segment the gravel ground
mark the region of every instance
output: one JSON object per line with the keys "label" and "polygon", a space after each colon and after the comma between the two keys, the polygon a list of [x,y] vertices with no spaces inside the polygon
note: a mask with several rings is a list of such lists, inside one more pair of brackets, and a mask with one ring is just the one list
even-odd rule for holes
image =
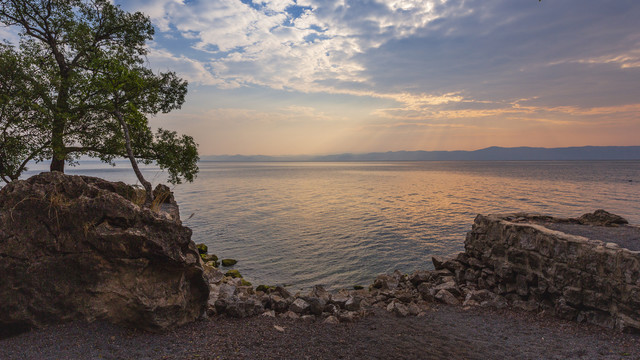
{"label": "gravel ground", "polygon": [[623,334],[593,326],[567,322],[548,317],[508,310],[496,310],[480,308],[467,309],[437,305],[423,317],[398,318],[382,310],[376,310],[374,314],[355,322],[334,325],[277,318],[258,317],[243,319],[221,317],[200,321],[163,334],[154,334],[125,329],[105,323],[73,323],[55,326],[0,340],[0,359],[640,359],[640,335]]}

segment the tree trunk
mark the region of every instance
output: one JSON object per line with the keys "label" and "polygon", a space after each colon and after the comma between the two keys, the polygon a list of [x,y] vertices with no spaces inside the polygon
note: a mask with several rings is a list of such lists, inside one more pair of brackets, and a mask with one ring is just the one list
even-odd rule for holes
{"label": "tree trunk", "polygon": [[65,120],[59,115],[55,115],[53,126],[51,133],[51,147],[53,152],[50,167],[50,171],[57,171],[64,172],[66,152],[63,135],[65,126]]}
{"label": "tree trunk", "polygon": [[51,140],[52,158],[50,166],[50,171],[59,171],[64,173],[65,161],[67,154],[64,139],[64,135],[67,119],[65,114],[69,114],[69,106],[68,102],[69,98],[69,91],[68,80],[69,76],[68,72],[61,69],[61,73],[62,79],[59,90],[58,95],[51,133]]}
{"label": "tree trunk", "polygon": [[125,121],[122,114],[118,111],[116,111],[115,114],[119,122],[122,127],[125,137],[125,142],[127,153],[133,169],[137,177],[140,182],[144,187],[146,191],[146,199],[145,203],[148,205],[153,202],[153,196],[152,187],[151,183],[145,180],[140,170],[136,161],[132,150],[130,137],[129,130],[128,126]]}
{"label": "tree trunk", "polygon": [[65,173],[64,172],[65,161],[63,157],[63,159],[57,159],[55,155],[54,156],[51,161],[50,167],[50,171],[57,171]]}

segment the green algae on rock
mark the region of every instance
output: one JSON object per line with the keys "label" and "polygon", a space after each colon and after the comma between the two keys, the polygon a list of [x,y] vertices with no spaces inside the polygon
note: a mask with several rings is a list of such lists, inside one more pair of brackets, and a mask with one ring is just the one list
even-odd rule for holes
{"label": "green algae on rock", "polygon": [[235,270],[230,270],[225,273],[225,277],[226,276],[233,278],[242,278],[242,276],[239,271],[234,269]]}
{"label": "green algae on rock", "polygon": [[196,247],[198,250],[199,254],[207,254],[208,250],[208,246],[206,244],[200,243],[201,244],[197,244]]}
{"label": "green algae on rock", "polygon": [[227,267],[235,265],[237,262],[237,260],[233,259],[223,259],[222,258],[221,263],[223,267]]}
{"label": "green algae on rock", "polygon": [[208,261],[204,263],[209,266],[214,268],[218,268],[220,264],[218,263],[220,262],[214,261]]}
{"label": "green algae on rock", "polygon": [[218,261],[218,257],[214,254],[200,254],[200,256],[205,263],[211,261],[217,262]]}

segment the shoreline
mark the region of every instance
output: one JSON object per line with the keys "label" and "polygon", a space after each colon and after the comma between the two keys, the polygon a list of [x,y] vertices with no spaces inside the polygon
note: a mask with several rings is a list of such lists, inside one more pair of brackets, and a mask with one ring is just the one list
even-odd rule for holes
{"label": "shoreline", "polygon": [[[101,211],[108,211],[100,219],[77,220],[79,209],[85,211],[87,199],[70,193],[62,196],[56,186],[67,178],[51,172],[38,185],[49,188],[50,199],[35,197],[28,204],[23,201],[25,191],[12,187],[4,204],[22,204],[18,214],[13,205],[7,225],[37,213],[48,219],[39,209],[54,206],[56,219],[75,219],[84,226],[71,222],[42,230],[50,235],[47,244],[60,240],[70,240],[60,244],[62,256],[52,258],[34,243],[9,248],[6,269],[9,280],[4,304],[9,324],[45,327],[2,340],[2,358],[38,358],[27,349],[49,353],[52,358],[81,358],[97,350],[93,357],[125,358],[183,357],[180,352],[213,358],[245,351],[248,357],[263,357],[264,336],[273,337],[272,346],[286,349],[279,358],[295,358],[300,345],[316,350],[304,356],[326,358],[321,351],[359,358],[395,357],[430,358],[423,351],[435,345],[440,352],[431,358],[515,357],[525,348],[525,358],[600,358],[604,356],[636,356],[640,336],[616,333],[580,323],[588,323],[625,331],[639,331],[637,288],[640,283],[640,253],[600,240],[599,232],[611,236],[610,228],[624,229],[628,220],[602,210],[566,219],[523,213],[478,215],[465,241],[465,251],[450,259],[432,258],[435,269],[379,275],[368,288],[330,292],[316,285],[307,293],[292,294],[283,287],[260,286],[256,289],[235,270],[221,271],[216,255],[208,255],[206,246],[193,244],[190,229],[181,226],[177,205],[172,198],[156,212],[134,206],[128,187],[89,177],[72,177],[75,188],[110,199],[109,208],[101,201]],[[36,273],[24,253],[37,254],[43,269],[69,268],[68,253],[79,258],[63,283],[75,292],[40,286],[52,271]],[[556,231],[537,224],[541,220],[565,224],[580,224],[596,231],[596,240]],[[73,319],[106,319],[115,324],[165,333],[153,334],[111,326],[100,322],[44,326]],[[623,242],[635,243],[640,227],[626,227],[629,232]],[[23,235],[5,235],[5,239],[31,238],[37,227]],[[63,298],[73,300],[68,309],[56,308]],[[175,333],[180,335],[175,347],[164,347]],[[83,267],[97,258],[99,272],[89,274],[96,267]],[[16,295],[41,295],[36,299],[16,300]],[[541,345],[540,338],[554,340],[553,348]],[[176,263],[175,272],[165,273],[166,263]],[[561,320],[548,318],[552,315],[577,322],[569,326]],[[221,264],[234,265],[235,259],[222,259]],[[132,302],[112,301],[114,294]],[[83,248],[103,251],[90,256]],[[154,276],[141,279],[140,269]],[[70,196],[74,195],[85,203],[73,203]],[[77,336],[76,327],[88,334]],[[140,239],[144,227],[148,237]],[[85,285],[97,284],[98,291]],[[89,309],[87,302],[100,305]],[[141,356],[131,355],[138,348]],[[226,352],[211,355],[226,347]]]}

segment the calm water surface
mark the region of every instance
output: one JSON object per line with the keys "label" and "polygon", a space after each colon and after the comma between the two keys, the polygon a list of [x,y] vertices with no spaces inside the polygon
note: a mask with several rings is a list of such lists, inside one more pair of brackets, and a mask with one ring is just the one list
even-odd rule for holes
{"label": "calm water surface", "polygon": [[[464,238],[477,214],[523,211],[574,217],[599,208],[621,215],[636,224],[640,223],[640,161],[594,162],[391,162],[369,163],[227,163],[205,162],[200,164],[200,173],[195,183],[178,185],[174,188],[184,223],[193,229],[193,241],[206,243],[212,252],[220,256],[240,260],[235,267],[253,284],[288,284],[294,290],[320,284],[333,288],[370,284],[376,275],[398,269],[405,272],[431,267],[431,255],[449,256],[463,250]],[[87,161],[77,168],[68,168],[68,174],[84,174],[135,183],[135,176],[125,165],[114,168]],[[156,183],[165,181],[167,177],[152,166],[144,170],[147,178]]]}

